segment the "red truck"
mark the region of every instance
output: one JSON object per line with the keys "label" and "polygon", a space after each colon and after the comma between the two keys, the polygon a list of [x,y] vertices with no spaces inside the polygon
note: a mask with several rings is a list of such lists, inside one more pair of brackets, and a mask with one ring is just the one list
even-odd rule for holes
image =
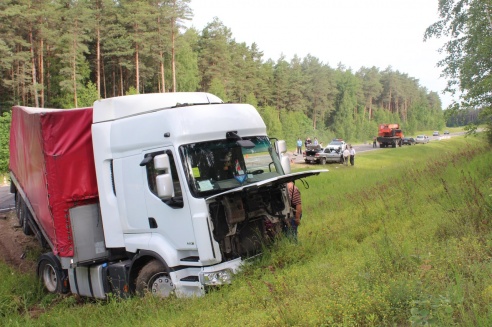
{"label": "red truck", "polygon": [[377,141],[381,148],[390,147],[402,146],[402,140],[404,136],[399,124],[395,123],[396,124],[380,124],[378,134]]}

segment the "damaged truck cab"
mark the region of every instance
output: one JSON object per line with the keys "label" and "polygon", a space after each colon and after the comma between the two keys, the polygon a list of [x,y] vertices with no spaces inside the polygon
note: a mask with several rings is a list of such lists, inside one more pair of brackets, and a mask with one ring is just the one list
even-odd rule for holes
{"label": "damaged truck cab", "polygon": [[317,174],[323,170],[291,173],[284,141],[271,142],[266,133],[266,126],[255,108],[246,104],[227,104],[209,93],[168,93],[125,96],[96,101],[93,108],[67,110],[14,107],[10,142],[12,191],[16,194],[19,220],[26,233],[33,233],[52,251],[40,256],[37,272],[50,292],[70,292],[84,296],[104,298],[111,292],[122,296],[149,291],[157,295],[198,296],[205,294],[207,287],[228,283],[244,261],[260,253],[265,245],[279,235],[291,212],[286,187],[287,182]]}

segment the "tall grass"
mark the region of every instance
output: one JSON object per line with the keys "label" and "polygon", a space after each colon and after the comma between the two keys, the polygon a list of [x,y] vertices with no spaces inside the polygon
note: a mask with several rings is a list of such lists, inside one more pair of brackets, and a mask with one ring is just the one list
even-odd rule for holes
{"label": "tall grass", "polygon": [[[282,238],[261,257],[237,276],[233,284],[211,292],[201,299],[161,299],[150,297],[123,300],[112,297],[105,301],[96,301],[69,296],[51,297],[35,292],[35,301],[23,294],[38,287],[29,276],[7,274],[0,283],[0,302],[13,305],[1,307],[0,325],[23,326],[230,326],[408,326],[429,324],[439,326],[492,326],[492,220],[492,150],[481,138],[454,138],[450,140],[408,147],[375,151],[357,156],[355,166],[326,165],[330,172],[307,179],[309,190],[301,187],[304,214],[297,243]],[[27,284],[27,288],[4,287],[18,283]],[[16,302],[12,298],[23,299]]]}

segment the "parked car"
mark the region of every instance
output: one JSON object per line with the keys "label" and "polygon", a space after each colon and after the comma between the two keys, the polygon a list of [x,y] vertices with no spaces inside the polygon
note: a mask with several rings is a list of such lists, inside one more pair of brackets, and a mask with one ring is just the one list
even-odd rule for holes
{"label": "parked car", "polygon": [[440,136],[439,131],[434,131],[433,134],[433,136],[439,136],[439,134]]}
{"label": "parked car", "polygon": [[449,131],[445,130],[447,131],[444,131],[445,136],[446,135],[449,135]]}
{"label": "parked car", "polygon": [[417,137],[415,139],[415,144],[425,144],[429,142],[429,138],[425,135],[417,135]]}
{"label": "parked car", "polygon": [[315,156],[320,159],[317,161],[321,164],[332,163],[343,163],[343,156],[342,151],[327,148],[322,151],[318,152]]}
{"label": "parked car", "polygon": [[317,146],[309,145],[304,154],[304,159],[306,163],[315,163],[324,164],[332,162],[336,162],[339,163],[343,162],[343,157],[342,152],[338,150],[333,150],[328,148],[322,149],[319,145]]}
{"label": "parked car", "polygon": [[402,139],[402,145],[415,145],[416,143],[415,139],[412,137],[406,137]]}

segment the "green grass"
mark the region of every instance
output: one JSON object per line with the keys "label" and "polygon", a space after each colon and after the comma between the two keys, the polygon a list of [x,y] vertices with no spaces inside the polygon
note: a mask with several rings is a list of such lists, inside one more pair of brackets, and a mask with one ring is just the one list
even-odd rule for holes
{"label": "green grass", "polygon": [[67,296],[49,296],[40,292],[32,277],[3,272],[8,268],[1,266],[0,295],[0,326],[297,326],[406,326],[430,324],[437,326],[492,326],[492,196],[492,149],[480,138],[454,137],[448,140],[421,145],[376,151],[357,155],[354,167],[326,165],[330,172],[306,179],[310,189],[305,189],[300,183],[304,210],[298,244],[281,239],[256,262],[238,275],[233,284],[196,299],[160,299],[149,297],[124,300],[112,298],[106,301],[96,301]]}

